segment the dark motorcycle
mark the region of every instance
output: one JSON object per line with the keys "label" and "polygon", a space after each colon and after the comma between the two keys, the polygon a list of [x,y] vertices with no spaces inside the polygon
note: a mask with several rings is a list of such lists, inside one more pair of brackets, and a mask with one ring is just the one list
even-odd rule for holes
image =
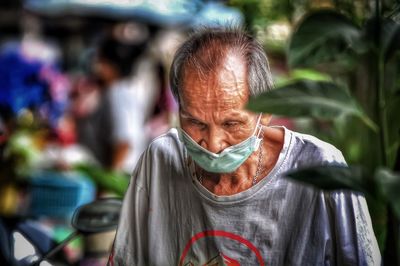
{"label": "dark motorcycle", "polygon": [[[28,266],[39,265],[69,265],[61,258],[56,258],[56,255],[60,256],[60,250],[79,235],[88,236],[109,231],[115,230],[118,224],[120,211],[122,204],[121,200],[112,198],[98,200],[88,204],[83,205],[76,209],[72,217],[71,223],[75,231],[62,241],[61,243],[57,244],[47,236],[28,223],[13,221],[4,222],[0,223],[0,240],[1,244],[0,251],[0,260],[3,261],[2,265]],[[18,249],[22,248],[31,250],[27,256],[22,256]],[[24,247],[18,246],[20,243],[24,243]]]}

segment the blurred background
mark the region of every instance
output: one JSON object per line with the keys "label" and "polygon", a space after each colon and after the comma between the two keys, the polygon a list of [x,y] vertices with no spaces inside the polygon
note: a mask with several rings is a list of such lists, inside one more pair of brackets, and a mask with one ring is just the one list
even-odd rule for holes
{"label": "blurred background", "polygon": [[[102,197],[122,197],[129,182],[129,177],[139,157],[150,141],[177,124],[177,105],[172,96],[168,82],[168,71],[175,50],[191,31],[201,26],[243,26],[261,42],[267,52],[277,88],[302,80],[335,82],[362,99],[361,105],[374,120],[373,110],[368,107],[375,100],[367,97],[369,88],[372,69],[366,69],[359,59],[367,57],[368,44],[377,38],[364,39],[373,27],[362,29],[374,15],[385,16],[398,23],[399,1],[297,0],[232,0],[222,1],[186,0],[3,0],[0,6],[0,225],[0,265],[28,265],[73,231],[69,222],[74,211],[79,206]],[[349,163],[364,164],[383,159],[369,156],[380,151],[366,132],[374,123],[359,122],[339,112],[333,117],[307,114],[293,115],[278,112],[271,123],[315,135],[334,144],[342,150]],[[45,265],[105,265],[113,238],[112,232],[74,240]],[[372,213],[382,250],[385,245],[387,222],[386,207]],[[385,165],[394,170],[399,143],[397,131],[394,143],[387,152],[390,156]],[[329,43],[328,48],[300,46],[312,42],[320,36],[319,43]],[[310,13],[324,11],[319,20],[311,16],[311,26],[303,31]],[[386,83],[394,84],[391,92],[398,95],[399,79],[393,78]],[[399,61],[397,56],[393,61],[392,74],[397,74]],[[398,220],[393,219],[398,237]],[[355,40],[356,31],[360,32],[360,40]]]}

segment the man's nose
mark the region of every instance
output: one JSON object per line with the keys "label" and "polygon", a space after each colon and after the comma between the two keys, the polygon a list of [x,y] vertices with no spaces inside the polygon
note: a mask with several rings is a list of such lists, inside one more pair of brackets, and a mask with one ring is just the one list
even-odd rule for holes
{"label": "man's nose", "polygon": [[208,134],[208,135],[201,144],[201,146],[209,151],[217,154],[221,152],[228,146],[225,139],[225,135],[223,131],[224,130],[213,129],[209,129]]}

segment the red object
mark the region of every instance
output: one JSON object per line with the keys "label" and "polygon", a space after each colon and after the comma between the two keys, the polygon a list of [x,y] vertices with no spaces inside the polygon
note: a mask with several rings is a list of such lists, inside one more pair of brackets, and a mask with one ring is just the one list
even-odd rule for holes
{"label": "red object", "polygon": [[[197,241],[202,238],[209,237],[222,237],[237,241],[244,245],[252,251],[255,255],[258,261],[260,266],[265,266],[264,261],[259,250],[249,241],[245,239],[238,235],[228,232],[216,230],[214,230],[209,231],[205,231],[198,233],[192,237],[186,245],[180,259],[179,266],[182,266],[187,255],[192,245]],[[231,265],[241,265],[239,264],[228,264]],[[233,260],[232,263],[236,263]]]}

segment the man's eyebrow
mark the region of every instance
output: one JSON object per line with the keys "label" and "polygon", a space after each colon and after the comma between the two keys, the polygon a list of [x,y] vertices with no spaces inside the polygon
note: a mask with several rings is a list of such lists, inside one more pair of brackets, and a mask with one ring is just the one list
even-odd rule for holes
{"label": "man's eyebrow", "polygon": [[182,110],[181,112],[181,116],[184,118],[188,118],[197,120],[201,121],[201,120],[195,117],[191,114],[186,111]]}
{"label": "man's eyebrow", "polygon": [[235,113],[231,113],[227,119],[246,119],[246,116],[244,114],[237,112],[233,112]]}
{"label": "man's eyebrow", "polygon": [[186,111],[182,109],[180,111],[180,115],[186,117],[190,117],[188,116],[192,117],[193,116]]}

